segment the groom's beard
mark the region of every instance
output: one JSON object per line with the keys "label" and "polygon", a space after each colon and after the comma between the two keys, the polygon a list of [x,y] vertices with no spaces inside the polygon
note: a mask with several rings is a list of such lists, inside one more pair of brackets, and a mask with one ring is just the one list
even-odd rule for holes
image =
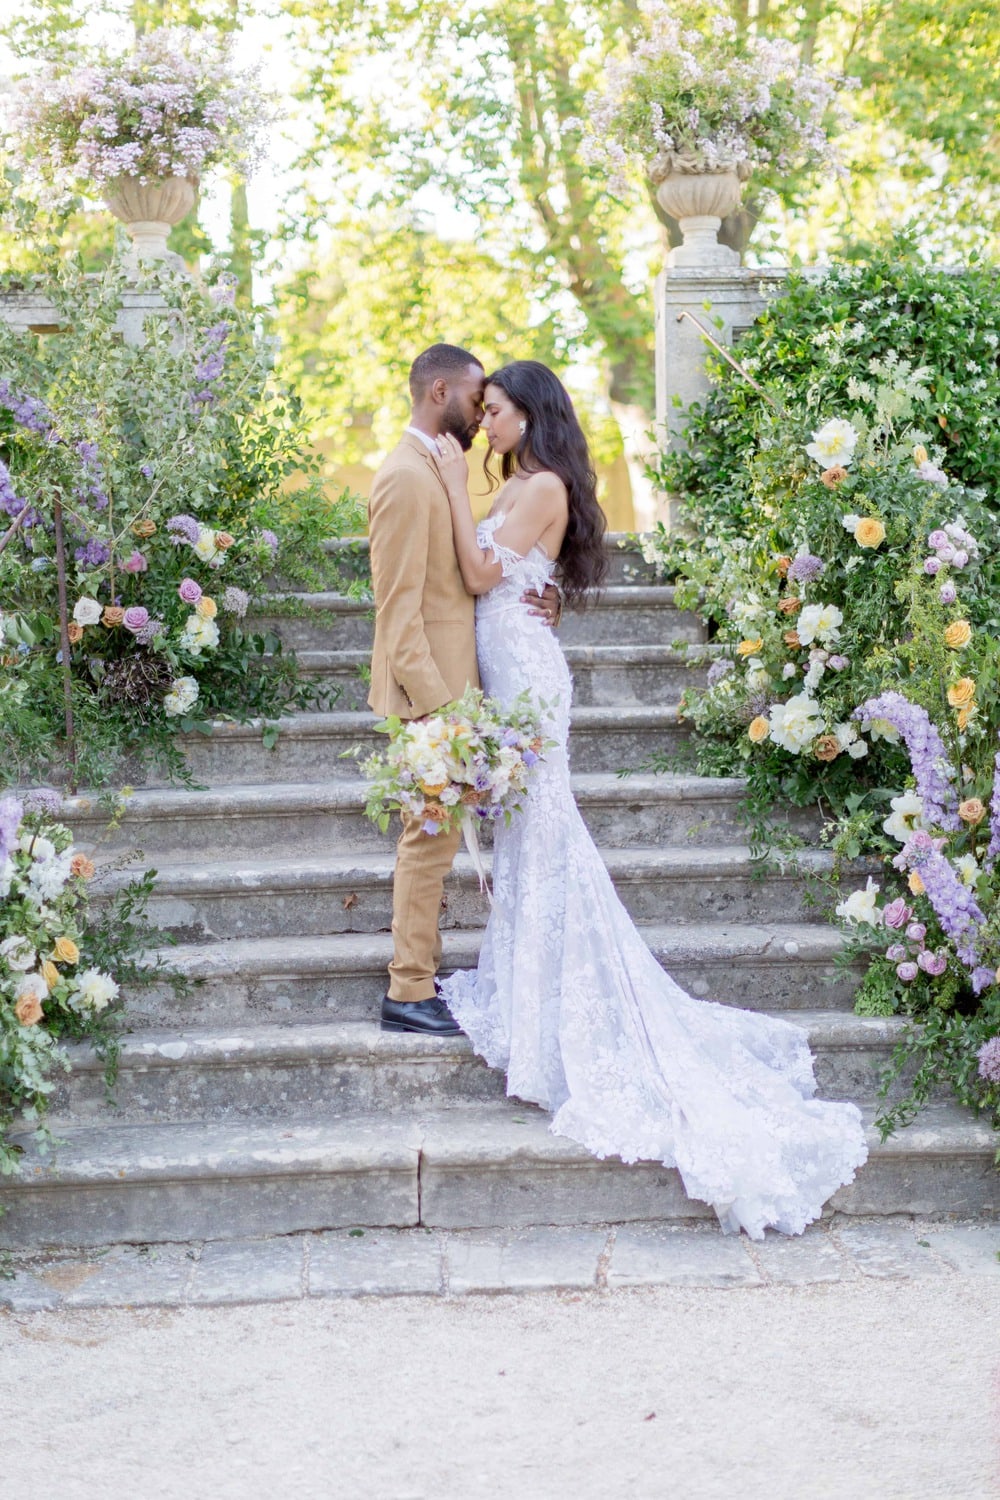
{"label": "groom's beard", "polygon": [[455,438],[463,450],[468,452],[479,429],[479,422],[469,424],[463,414],[457,402],[453,400],[446,405],[441,420],[441,430]]}

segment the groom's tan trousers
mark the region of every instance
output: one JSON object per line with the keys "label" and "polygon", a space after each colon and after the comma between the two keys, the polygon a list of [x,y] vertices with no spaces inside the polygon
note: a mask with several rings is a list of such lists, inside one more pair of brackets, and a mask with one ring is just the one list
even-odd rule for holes
{"label": "groom's tan trousers", "polygon": [[[448,496],[429,448],[408,433],[385,461],[374,480],[369,505],[371,572],[376,611],[369,704],[376,713],[407,719],[426,716],[479,683],[475,646],[474,601],[465,589],[454,548]],[[457,851],[460,833],[424,835],[419,820],[406,816],[397,851],[393,891],[393,959],[389,969],[389,998],[405,1002],[431,999],[442,948],[438,924],[444,879]]]}

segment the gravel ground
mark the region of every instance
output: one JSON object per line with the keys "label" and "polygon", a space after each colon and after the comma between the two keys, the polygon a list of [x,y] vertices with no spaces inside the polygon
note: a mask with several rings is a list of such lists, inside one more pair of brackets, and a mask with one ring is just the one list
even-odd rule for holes
{"label": "gravel ground", "polygon": [[73,1310],[0,1314],[0,1400],[6,1414],[0,1459],[1,1491],[20,1500],[97,1500],[128,1495],[140,1500],[310,1500],[362,1496],[377,1500],[457,1500],[508,1495],[531,1500],[827,1500],[930,1500],[1000,1496],[1000,1278],[956,1277],[728,1289],[669,1287],[485,1297],[322,1300],[228,1308]]}

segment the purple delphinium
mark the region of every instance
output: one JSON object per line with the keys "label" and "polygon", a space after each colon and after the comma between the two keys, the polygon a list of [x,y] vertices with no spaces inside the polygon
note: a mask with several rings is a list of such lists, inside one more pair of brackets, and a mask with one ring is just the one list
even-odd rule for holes
{"label": "purple delphinium", "polygon": [[6,380],[0,380],[0,403],[10,411],[19,425],[44,437],[49,444],[59,442],[55,416],[45,404],[36,398],[19,392]]}
{"label": "purple delphinium", "polygon": [[814,555],[808,554],[800,554],[793,559],[787,570],[788,581],[806,584],[817,578],[825,570],[825,565],[822,559]]}
{"label": "purple delphinium", "polygon": [[271,550],[272,556],[276,555],[279,549],[279,542],[275,533],[268,529],[262,529],[259,533],[260,538],[268,547]]}
{"label": "purple delphinium", "polygon": [[88,568],[98,568],[107,563],[111,555],[111,549],[108,544],[96,538],[90,538],[84,546],[77,547],[74,552],[75,560]]}
{"label": "purple delphinium", "polygon": [[177,515],[167,520],[166,529],[172,542],[177,545],[188,543],[193,546],[197,543],[200,533],[200,525],[196,519],[188,515]]}
{"label": "purple delphinium", "polygon": [[916,789],[924,803],[924,817],[929,824],[953,831],[962,828],[957,813],[958,799],[954,783],[954,773],[949,763],[941,736],[924,709],[905,698],[901,693],[890,691],[868,700],[855,711],[853,718],[860,720],[886,719],[904,739],[916,781]]}
{"label": "purple delphinium", "polygon": [[893,861],[893,865],[900,870],[917,870],[927,896],[945,934],[953,941],[958,958],[971,973],[979,968],[978,933],[986,919],[970,888],[966,886],[950,862],[925,830],[916,830]]}
{"label": "purple delphinium", "polygon": [[1000,1035],[990,1039],[979,1048],[977,1052],[979,1074],[985,1081],[993,1083],[1000,1083]]}
{"label": "purple delphinium", "polygon": [[0,798],[0,861],[5,861],[16,840],[18,830],[23,814],[23,805],[11,795]]}

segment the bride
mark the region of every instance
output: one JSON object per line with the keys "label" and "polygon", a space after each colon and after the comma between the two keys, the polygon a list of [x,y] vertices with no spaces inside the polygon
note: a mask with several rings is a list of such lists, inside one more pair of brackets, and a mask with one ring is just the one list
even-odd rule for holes
{"label": "bride", "polygon": [[552,1111],[551,1128],[598,1155],[657,1161],[678,1169],[688,1194],[711,1204],[723,1228],[761,1238],[766,1227],[799,1234],[867,1158],[865,1131],[856,1105],[818,1101],[806,1032],[779,1019],[691,998],[660,968],[625,911],[572,798],[568,754],[571,677],[557,637],[520,602],[525,589],[543,589],[559,565],[562,588],[571,601],[601,582],[607,566],[594,469],[568,394],[547,366],[519,360],[494,373],[485,384],[483,426],[506,480],[487,519],[476,527],[469,504],[467,459],[454,436],[439,437],[439,466],[449,494],[456,551],[467,590],[477,596],[476,641],[483,688],[505,704],[527,689],[544,705],[545,733],[555,744],[534,773],[522,811],[508,826],[497,825],[493,861],[493,905],[476,970],[456,973],[442,982],[441,995],[480,1055],[507,1072],[507,1093]]}

